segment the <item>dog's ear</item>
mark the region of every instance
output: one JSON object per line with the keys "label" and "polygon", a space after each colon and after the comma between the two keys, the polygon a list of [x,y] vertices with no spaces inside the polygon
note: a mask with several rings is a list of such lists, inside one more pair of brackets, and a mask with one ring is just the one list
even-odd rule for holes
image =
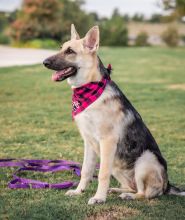
{"label": "dog's ear", "polygon": [[74,39],[75,40],[79,40],[80,38],[80,37],[75,28],[74,24],[71,24],[71,40]]}
{"label": "dog's ear", "polygon": [[86,35],[83,41],[83,45],[85,49],[86,47],[90,52],[94,52],[98,50],[99,46],[99,27],[97,26],[95,26],[89,30]]}

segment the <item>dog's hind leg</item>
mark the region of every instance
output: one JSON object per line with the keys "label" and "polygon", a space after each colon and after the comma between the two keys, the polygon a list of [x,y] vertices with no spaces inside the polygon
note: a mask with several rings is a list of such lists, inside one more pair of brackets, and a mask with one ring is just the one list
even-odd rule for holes
{"label": "dog's hind leg", "polygon": [[163,187],[160,180],[158,174],[154,171],[149,172],[151,173],[146,173],[146,175],[142,178],[141,176],[137,178],[136,176],[137,193],[122,193],[119,197],[126,200],[139,199],[143,199],[145,198],[150,199],[163,194]]}
{"label": "dog's hind leg", "polygon": [[133,170],[125,170],[122,168],[121,168],[117,165],[116,165],[113,167],[112,174],[117,181],[121,184],[121,187],[119,188],[111,188],[109,189],[109,193],[120,193],[129,192],[133,193],[136,192],[136,189],[133,183],[134,175],[134,174]]}
{"label": "dog's hind leg", "polygon": [[114,194],[119,193],[135,193],[136,191],[130,188],[110,188],[108,191],[109,193],[113,194],[116,193]]}
{"label": "dog's hind leg", "polygon": [[136,162],[135,167],[135,178],[137,186],[138,192],[136,193],[140,194],[144,194],[145,198],[150,199],[158,196],[163,194],[167,186],[167,176],[166,171],[162,165],[159,162],[157,158],[152,152],[147,150],[141,156]]}
{"label": "dog's hind leg", "polygon": [[137,193],[127,192],[125,192],[118,196],[121,197],[119,198],[126,200],[141,199],[145,198],[144,185],[144,181],[141,179],[136,179],[137,191]]}
{"label": "dog's hind leg", "polygon": [[125,192],[118,196],[122,199],[129,200],[137,199],[141,199],[145,198],[145,191],[144,178],[138,174],[135,174],[135,181],[137,188],[137,193],[127,192],[125,194]]}
{"label": "dog's hind leg", "polygon": [[167,175],[165,175],[166,171],[164,169],[157,160],[157,159],[153,153],[149,151],[147,151],[136,161],[135,168],[135,181],[137,188],[137,193],[133,194],[134,193],[122,193],[119,198],[126,199],[141,199],[145,198],[150,199],[163,194],[164,191],[166,187],[167,179]]}

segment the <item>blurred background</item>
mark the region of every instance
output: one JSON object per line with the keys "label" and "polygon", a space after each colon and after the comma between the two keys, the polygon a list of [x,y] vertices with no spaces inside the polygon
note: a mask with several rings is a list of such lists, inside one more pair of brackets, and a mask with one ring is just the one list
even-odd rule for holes
{"label": "blurred background", "polygon": [[100,0],[0,0],[0,44],[4,44],[16,47],[49,48],[55,49],[58,48],[59,43],[69,39],[70,29],[70,24],[74,23],[79,33],[83,36],[90,27],[96,24],[100,25],[101,33],[101,45],[108,46],[168,46],[172,47],[185,45],[185,0],[116,0],[112,1]]}

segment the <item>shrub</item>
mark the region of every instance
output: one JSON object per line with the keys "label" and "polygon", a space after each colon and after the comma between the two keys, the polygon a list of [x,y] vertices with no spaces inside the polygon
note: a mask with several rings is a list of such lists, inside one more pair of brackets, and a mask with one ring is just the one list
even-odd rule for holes
{"label": "shrub", "polygon": [[50,39],[34,39],[29,41],[28,40],[27,45],[28,47],[39,48],[53,49],[57,49],[59,47],[59,43],[57,41]]}
{"label": "shrub", "polygon": [[12,46],[19,47],[35,48],[39,48],[52,49],[57,49],[59,46],[59,42],[56,41],[51,39],[35,39],[31,40],[22,42],[18,41],[14,41],[12,44]]}
{"label": "shrub", "polygon": [[184,44],[185,42],[185,35],[181,35],[181,39],[183,42]]}
{"label": "shrub", "polygon": [[120,16],[115,16],[111,18],[111,19],[103,21],[102,22],[100,26],[101,34],[101,44],[107,46],[127,46],[128,42],[128,31],[126,25],[125,25],[122,17]]}
{"label": "shrub", "polygon": [[136,38],[135,45],[138,46],[149,46],[148,41],[148,34],[145,32],[143,31],[139,33]]}
{"label": "shrub", "polygon": [[179,34],[177,28],[172,26],[169,26],[162,34],[162,36],[161,36],[163,40],[168,46],[173,47],[177,46],[179,42]]}
{"label": "shrub", "polygon": [[9,44],[10,43],[10,39],[2,33],[0,33],[0,44]]}
{"label": "shrub", "polygon": [[15,41],[28,41],[37,38],[41,39],[50,38],[57,40],[64,40],[70,38],[69,33],[70,25],[74,22],[76,26],[80,33],[85,33],[90,26],[94,23],[93,16],[87,14],[80,7],[83,1],[79,0],[78,1],[60,0],[23,0],[22,8],[17,14],[16,19],[11,25],[11,29],[10,34],[11,38]]}
{"label": "shrub", "polygon": [[61,21],[60,17],[61,9],[61,4],[59,0],[49,0],[51,1],[43,0],[24,0],[22,8],[18,14],[16,19],[11,25],[11,29],[10,36],[16,41],[24,41],[31,40],[35,38],[44,38],[55,37],[59,35],[61,36]]}

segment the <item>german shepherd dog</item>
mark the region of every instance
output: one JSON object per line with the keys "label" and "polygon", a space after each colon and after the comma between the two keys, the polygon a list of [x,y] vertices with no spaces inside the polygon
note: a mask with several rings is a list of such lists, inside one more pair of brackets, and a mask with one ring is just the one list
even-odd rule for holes
{"label": "german shepherd dog", "polygon": [[[85,189],[90,181],[92,180],[94,171],[96,167],[96,157],[100,156],[100,168],[98,178],[98,186],[96,194],[88,202],[88,204],[102,203],[106,201],[108,191],[120,193],[119,197],[123,199],[139,199],[146,198],[148,199],[165,194],[185,195],[185,192],[180,191],[179,189],[169,184],[167,172],[167,164],[161,153],[157,144],[149,130],[144,123],[140,115],[114,82],[109,79],[101,95],[86,108],[78,114],[74,115],[74,119],[78,127],[84,142],[84,157],[81,174],[81,179],[78,186],[75,190],[71,190],[67,191],[66,195],[73,196],[81,194]],[[99,46],[99,29],[96,25],[88,31],[84,38],[80,38],[73,24],[71,26],[71,39],[63,44],[59,53],[46,59],[43,63],[47,68],[57,71],[53,77],[55,81],[60,81],[67,79],[68,84],[72,87],[73,90],[80,88],[89,83],[93,83],[100,82],[104,76],[108,78],[110,74],[109,69],[105,68],[97,54]],[[111,174],[120,184],[120,188],[115,188],[109,189],[110,178]]]}

